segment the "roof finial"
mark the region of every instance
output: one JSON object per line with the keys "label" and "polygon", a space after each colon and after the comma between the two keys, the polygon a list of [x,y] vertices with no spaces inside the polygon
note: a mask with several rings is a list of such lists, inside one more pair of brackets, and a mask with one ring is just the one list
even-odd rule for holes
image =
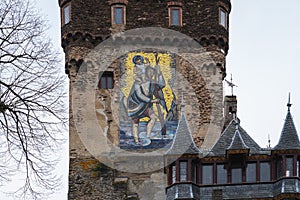
{"label": "roof finial", "polygon": [[181,99],[181,112],[184,112],[185,105],[184,101],[184,97],[183,92],[182,90]]}
{"label": "roof finial", "polygon": [[237,131],[239,128],[239,123],[237,119],[235,119],[235,127]]}
{"label": "roof finial", "polygon": [[287,103],[288,109],[289,112],[292,105],[290,99],[290,94],[289,92],[288,105]]}
{"label": "roof finial", "polygon": [[233,97],[233,88],[238,86],[234,84],[233,85],[233,80],[232,75],[231,73],[231,77],[230,81],[229,81],[225,79],[225,80],[229,86],[230,88],[231,86],[231,93]]}

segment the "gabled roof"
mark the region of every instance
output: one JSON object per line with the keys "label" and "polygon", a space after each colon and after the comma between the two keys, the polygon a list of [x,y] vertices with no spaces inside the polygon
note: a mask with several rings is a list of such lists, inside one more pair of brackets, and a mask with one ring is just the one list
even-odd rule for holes
{"label": "gabled roof", "polygon": [[188,126],[185,116],[184,112],[182,111],[178,126],[176,132],[176,133],[171,146],[169,150],[167,150],[166,154],[169,155],[173,155],[192,154],[197,154],[197,155],[202,153],[197,147],[195,144]]}
{"label": "gabled roof", "polygon": [[225,156],[226,154],[226,150],[233,149],[237,150],[239,149],[243,150],[244,149],[248,149],[250,150],[249,154],[260,154],[262,150],[260,146],[253,140],[241,126],[238,126],[238,128],[236,128],[236,120],[233,119],[229,124],[213,147],[208,155],[209,156]]}
{"label": "gabled roof", "polygon": [[291,104],[288,104],[289,108],[281,134],[278,144],[272,149],[275,150],[296,150],[300,149],[300,145],[298,136],[297,131],[294,124],[293,119],[291,114],[290,109]]}

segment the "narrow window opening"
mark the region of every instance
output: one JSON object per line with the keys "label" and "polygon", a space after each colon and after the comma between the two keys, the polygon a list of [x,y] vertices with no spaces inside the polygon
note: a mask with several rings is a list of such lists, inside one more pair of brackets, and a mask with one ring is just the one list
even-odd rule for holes
{"label": "narrow window opening", "polygon": [[226,184],[227,182],[227,171],[224,164],[218,164],[217,167],[217,184]]}
{"label": "narrow window opening", "polygon": [[172,184],[176,183],[176,166],[174,165],[172,165]]}
{"label": "narrow window opening", "polygon": [[172,16],[171,19],[171,25],[178,26],[180,25],[180,19],[179,15],[180,17],[180,13],[179,9],[171,9],[171,13],[172,11],[171,16]]}
{"label": "narrow window opening", "polygon": [[113,72],[109,72],[105,71],[106,72],[100,72],[99,75],[100,76],[98,86],[99,89],[113,89],[113,82],[114,84],[113,76]]}
{"label": "narrow window opening", "polygon": [[114,10],[115,10],[114,14],[115,24],[123,24],[123,8],[121,7],[115,7]]}
{"label": "narrow window opening", "polygon": [[296,169],[297,173],[297,177],[299,177],[299,170],[300,172],[299,168],[300,170],[299,160],[297,160],[297,171]]}
{"label": "narrow window opening", "polygon": [[112,24],[118,25],[122,25],[125,24],[126,19],[125,16],[125,6],[119,5],[115,5],[117,6],[112,6]]}
{"label": "narrow window opening", "polygon": [[198,178],[198,168],[197,164],[194,164],[193,167],[193,178],[192,176],[193,183],[195,183],[196,185]]}
{"label": "narrow window opening", "polygon": [[246,182],[256,182],[256,163],[249,163],[247,164],[246,173]]}
{"label": "narrow window opening", "polygon": [[283,175],[283,163],[282,158],[279,158],[277,161],[276,165],[277,167],[277,177],[278,179],[282,177]]}
{"label": "narrow window opening", "polygon": [[293,176],[293,168],[294,170],[293,163],[293,157],[287,157],[286,160],[286,175],[285,173],[286,177]]}
{"label": "narrow window opening", "polygon": [[169,10],[169,25],[172,26],[182,26],[182,11],[181,7],[170,7]]}
{"label": "narrow window opening", "polygon": [[188,181],[187,180],[187,163],[186,161],[182,161],[181,163],[180,161],[180,182]]}
{"label": "narrow window opening", "polygon": [[63,9],[63,25],[64,25],[68,24],[71,20],[71,8],[70,4],[68,5],[66,5]]}
{"label": "narrow window opening", "polygon": [[222,9],[220,9],[219,15],[220,15],[219,17],[219,21],[220,25],[227,29],[227,12]]}

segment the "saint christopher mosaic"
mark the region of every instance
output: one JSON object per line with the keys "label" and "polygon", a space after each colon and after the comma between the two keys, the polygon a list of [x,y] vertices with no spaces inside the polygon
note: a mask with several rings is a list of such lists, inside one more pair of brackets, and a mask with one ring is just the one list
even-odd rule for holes
{"label": "saint christopher mosaic", "polygon": [[170,143],[174,137],[178,123],[177,97],[174,91],[174,85],[176,77],[175,68],[175,60],[173,55],[167,53],[145,52],[131,52],[124,57],[121,69],[124,73],[121,79],[120,110],[120,148],[125,149],[152,149],[161,148]]}

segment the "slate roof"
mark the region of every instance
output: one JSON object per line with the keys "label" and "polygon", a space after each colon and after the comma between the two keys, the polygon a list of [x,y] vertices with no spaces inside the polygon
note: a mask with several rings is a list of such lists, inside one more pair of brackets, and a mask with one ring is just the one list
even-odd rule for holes
{"label": "slate roof", "polygon": [[227,127],[223,132],[218,140],[213,147],[208,155],[209,156],[225,156],[226,154],[226,150],[231,149],[248,149],[250,150],[249,154],[261,154],[262,150],[260,146],[253,140],[241,126],[238,126],[238,128],[236,128],[236,120],[232,120]]}
{"label": "slate roof", "polygon": [[[281,134],[278,144],[272,149],[275,150],[293,150],[300,149],[300,145],[298,136],[297,131],[294,124],[292,116],[290,110],[290,106],[288,110],[288,111],[283,128]],[[288,105],[290,105],[289,103]]]}
{"label": "slate roof", "polygon": [[238,125],[236,125],[236,130],[234,136],[232,137],[232,141],[230,145],[227,149],[228,150],[235,150],[246,149],[250,149],[245,143],[241,135],[239,130],[238,129]]}
{"label": "slate roof", "polygon": [[182,112],[181,115],[176,132],[176,133],[171,146],[169,149],[166,153],[168,155],[173,155],[192,154],[200,154],[202,153],[197,147],[194,142],[190,131],[186,120],[184,112]]}

